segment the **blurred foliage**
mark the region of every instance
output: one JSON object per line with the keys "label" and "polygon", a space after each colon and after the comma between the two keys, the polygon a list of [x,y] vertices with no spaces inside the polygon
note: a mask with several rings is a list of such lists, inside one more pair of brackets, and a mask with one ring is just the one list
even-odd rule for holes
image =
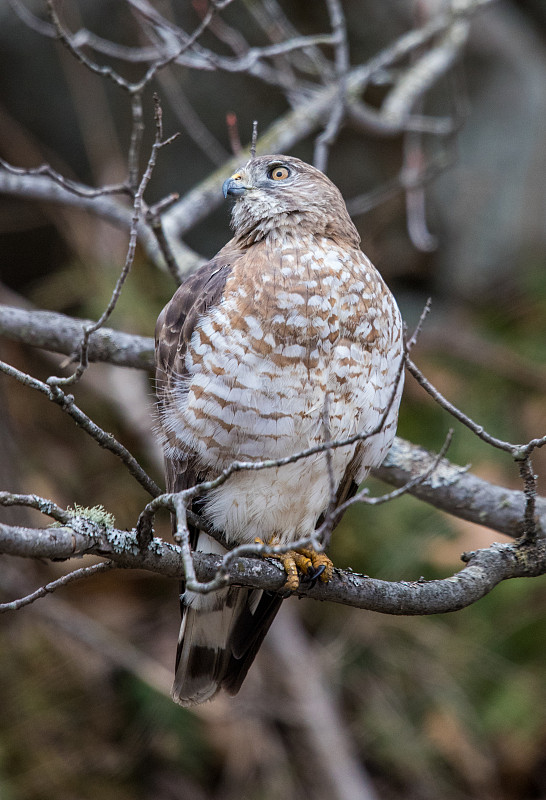
{"label": "blurred foliage", "polygon": [[[5,800],[123,800],[130,798],[209,800],[291,800],[306,795],[318,800],[332,795],[312,781],[312,749],[300,719],[294,716],[272,646],[266,643],[240,695],[193,712],[176,707],[164,692],[121,665],[106,648],[91,644],[85,616],[165,669],[172,669],[178,624],[175,584],[150,576],[113,573],[70,587],[13,616],[3,615],[0,630],[0,799]],[[538,800],[546,798],[546,670],[544,661],[546,590],[543,579],[505,582],[477,604],[455,614],[426,618],[389,617],[310,601],[296,604],[306,630],[310,632],[352,746],[383,800]],[[479,68],[469,72],[469,93],[475,101],[455,178],[464,201],[457,203],[451,176],[441,178],[432,213],[441,241],[438,254],[418,254],[406,237],[403,198],[392,199],[357,219],[366,250],[386,273],[411,324],[429,293],[435,295],[430,324],[447,325],[454,310],[476,343],[472,357],[461,357],[425,334],[414,355],[427,376],[455,403],[497,436],[523,441],[544,431],[544,385],[508,376],[481,359],[480,341],[541,366],[546,363],[546,273],[543,252],[522,221],[508,271],[498,270],[492,239],[503,243],[504,223],[485,202],[486,231],[476,232],[472,203],[480,195],[482,174],[474,175],[464,155],[479,140],[478,153],[496,150],[489,131],[501,129],[499,105],[515,118],[501,91],[489,107],[486,94],[499,67],[499,55],[477,46],[473,57]],[[6,8],[0,9],[1,155],[16,163],[38,163],[46,158],[68,174],[73,171],[84,180],[112,180],[123,171],[122,157],[128,137],[126,110],[109,86],[102,97],[65,54],[23,27]],[[106,225],[73,211],[0,199],[0,260],[4,284],[37,306],[96,319],[108,301],[125,255],[126,238]],[[122,526],[132,527],[147,497],[115,458],[98,447],[44,398],[4,380],[0,388],[19,457],[6,468],[22,490],[50,497],[61,505],[104,506]],[[390,504],[352,508],[333,537],[331,553],[336,564],[388,580],[412,580],[450,575],[461,567],[460,551],[486,545],[501,536],[449,517],[407,496]],[[492,450],[439,410],[408,376],[399,427],[400,435],[438,451],[450,426],[456,430],[448,457],[497,483],[519,488],[517,469],[505,454]],[[242,136],[256,115],[264,128],[287,108],[281,94],[246,76],[186,72],[179,78],[188,98],[227,151],[224,112],[236,109]],[[399,169],[399,141],[379,141],[347,129],[332,152],[329,172],[348,197],[380,184]],[[119,405],[108,368],[94,366],[74,394],[88,414],[127,446],[159,483],[161,468],[145,437]],[[172,281],[138,257],[111,322],[113,327],[151,336],[158,311],[172,293]],[[401,0],[384,4],[346,1],[353,60],[365,59],[407,28],[407,6]],[[182,194],[211,170],[211,163],[186,135],[161,155],[148,199],[153,200],[174,189]],[[82,2],[78,8],[90,29],[131,42],[118,4]],[[515,3],[531,22],[506,4],[504,21],[527,58],[525,33],[544,38],[542,5],[532,1]],[[228,214],[224,207],[190,233],[187,243],[209,256],[226,242]],[[58,368],[59,360],[4,342],[1,357],[42,379]],[[60,575],[65,565],[16,565],[16,582],[3,581],[9,598]],[[325,30],[324,6],[301,2],[283,4],[303,34]],[[501,198],[514,218],[512,171],[505,186],[501,165],[490,174],[489,197]],[[79,630],[63,631],[47,613],[53,602],[63,603],[68,622],[76,609]],[[454,233],[476,251],[476,263],[454,250]],[[227,18],[250,34],[250,23],[234,3]],[[191,29],[195,19],[192,8],[180,5],[181,22]],[[153,405],[152,385],[143,383],[138,400]],[[165,103],[166,131],[178,127],[173,110]],[[293,154],[310,158],[312,141],[296,146]],[[534,468],[546,475],[546,453],[538,453]],[[537,175],[522,158],[526,186]],[[387,490],[376,481],[368,482],[372,495]],[[168,521],[163,519],[158,532],[168,537]],[[102,120],[85,133],[90,116]],[[25,519],[37,525],[38,515],[28,511]],[[475,125],[480,114],[488,121],[485,129]],[[521,156],[523,141],[511,143]]]}

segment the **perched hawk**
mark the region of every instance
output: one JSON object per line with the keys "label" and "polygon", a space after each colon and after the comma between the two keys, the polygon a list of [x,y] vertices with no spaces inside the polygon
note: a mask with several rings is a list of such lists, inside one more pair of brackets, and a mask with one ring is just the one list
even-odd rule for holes
{"label": "perched hawk", "polygon": [[[156,354],[160,428],[165,453],[167,490],[172,493],[213,477],[235,460],[254,461],[288,456],[323,442],[328,428],[333,441],[375,429],[394,396],[383,430],[364,441],[333,450],[331,461],[339,502],[351,495],[373,466],[381,464],[394,438],[402,385],[399,375],[403,351],[402,322],[396,302],[376,269],[358,247],[360,239],[339,191],[323,173],[298,159],[282,155],[254,157],[224,183],[224,195],[235,198],[232,216],[233,237],[216,256],[183,283],[159,316],[156,331]],[[212,698],[220,689],[236,694],[281,603],[280,596],[252,589],[230,587],[206,596],[186,591],[182,598],[182,621],[173,696],[180,705],[189,706]],[[228,543],[289,543],[310,533],[329,503],[331,493],[325,454],[320,453],[279,468],[240,472],[202,498],[193,510]],[[331,576],[331,561],[311,551],[292,553],[283,559],[291,588],[298,582],[295,565],[315,576],[325,564],[324,580]],[[219,543],[201,530],[192,530],[192,544],[197,550],[213,553],[225,552]],[[329,416],[329,427],[323,423],[325,406]]]}

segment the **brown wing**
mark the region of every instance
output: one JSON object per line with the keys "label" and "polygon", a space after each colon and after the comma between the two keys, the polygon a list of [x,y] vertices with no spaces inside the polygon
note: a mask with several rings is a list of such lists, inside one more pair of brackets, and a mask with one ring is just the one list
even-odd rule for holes
{"label": "brown wing", "polygon": [[[191,704],[191,699],[186,698],[186,693],[209,683],[218,688],[223,687],[230,695],[237,692],[282,601],[279,596],[255,590],[229,588],[223,602],[228,606],[237,606],[237,611],[230,638],[223,653],[213,640],[203,647],[207,634],[200,634],[200,646],[195,645],[182,634],[177,651],[174,698],[183,704]],[[220,302],[227,278],[234,262],[242,256],[243,252],[224,248],[217,256],[189,277],[179,288],[160,314],[156,327],[156,388],[160,409],[168,400],[175,383],[187,374],[185,360],[187,347],[197,323],[203,314]],[[179,491],[209,477],[201,471],[196,455],[189,453],[181,459],[165,458],[166,486],[168,492]],[[185,628],[184,618],[190,619],[190,626],[203,625],[211,627],[210,615],[197,613],[192,609],[188,609],[181,601],[182,632]],[[184,647],[189,651],[183,677],[179,678],[178,669]],[[191,546],[196,549],[199,531],[190,526]]]}
{"label": "brown wing", "polygon": [[[234,262],[244,254],[240,251],[224,248],[220,253],[190,276],[179,288],[158,317],[155,334],[156,389],[160,411],[164,403],[168,402],[168,395],[174,388],[174,382],[187,375],[185,360],[187,347],[199,318],[220,301],[225,284]],[[189,454],[183,459],[165,459],[166,487],[168,492],[180,491],[193,485],[204,477],[199,471],[194,458]]]}

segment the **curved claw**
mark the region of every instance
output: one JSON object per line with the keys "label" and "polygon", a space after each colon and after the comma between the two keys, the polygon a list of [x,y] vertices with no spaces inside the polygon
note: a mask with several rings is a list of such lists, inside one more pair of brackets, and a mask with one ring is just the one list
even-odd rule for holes
{"label": "curved claw", "polygon": [[301,576],[300,583],[308,585],[311,589],[315,586],[317,581],[326,569],[326,564],[322,564],[317,567],[312,566],[308,568],[306,574]]}
{"label": "curved claw", "polygon": [[[317,552],[311,549],[302,548],[299,552],[308,558],[311,562],[315,577],[320,579],[322,583],[327,583],[333,578],[333,562],[322,552]],[[305,571],[309,574],[310,567]]]}

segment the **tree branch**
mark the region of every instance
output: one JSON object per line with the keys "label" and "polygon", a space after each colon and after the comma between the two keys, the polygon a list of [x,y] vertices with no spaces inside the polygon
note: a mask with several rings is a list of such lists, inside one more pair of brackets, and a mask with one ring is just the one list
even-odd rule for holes
{"label": "tree branch", "polygon": [[[354,67],[344,75],[343,85],[349,105],[358,97],[376,74],[443,34],[449,37],[459,22],[494,0],[470,0],[460,6],[457,13],[440,15],[422,28],[408,32],[365,64]],[[314,91],[309,98],[304,100],[273,124],[258,141],[258,150],[263,153],[287,152],[297,142],[313,133],[324,125],[338,99],[339,83],[335,82]],[[190,191],[163,216],[165,231],[177,258],[177,239],[205,218],[221,204],[220,187],[226,175],[233,171],[251,154],[248,146],[242,153],[232,158]],[[382,131],[390,135],[402,133],[411,123],[411,118],[401,112],[404,100],[409,108],[419,96],[416,86],[426,92],[429,87],[428,81],[423,82],[421,73],[418,78],[410,71],[412,77],[402,89],[396,91],[387,112],[370,110]],[[440,66],[448,68],[451,59],[438,58],[430,68],[432,57],[424,63],[428,67],[424,71],[430,80],[438,78],[441,73]]]}
{"label": "tree branch", "polygon": [[[316,37],[298,37],[263,48],[252,48],[241,58],[232,59],[219,56],[196,45],[196,39],[212,18],[214,8],[224,7],[221,3],[212,4],[207,17],[191,36],[165,19],[145,0],[132,0],[132,4],[156,29],[165,46],[139,82],[131,84],[108,67],[95,64],[81,52],[85,37],[80,41],[66,33],[56,15],[52,0],[47,1],[55,25],[48,27],[48,35],[54,32],[89,68],[114,80],[133,95],[138,94],[157,72],[175,58],[193,68],[206,69],[242,70],[268,81],[266,65],[259,59],[292,52],[307,52],[320,41],[336,45],[336,69],[337,81],[318,88],[306,84],[304,92],[294,93],[294,87],[285,87],[288,95],[297,94],[297,106],[274,123],[257,144],[261,152],[286,152],[296,143],[324,126],[327,119],[326,145],[341,123],[340,84],[343,91],[343,101],[352,112],[358,107],[362,116],[373,119],[373,128],[383,135],[394,135],[416,126],[409,113],[413,105],[448,68],[464,41],[465,20],[494,0],[466,0],[449,13],[440,14],[422,28],[409,31],[364,64],[348,69],[348,58],[342,35],[342,18],[337,13],[335,0],[330,3],[334,33]],[[163,216],[164,232],[182,274],[202,263],[202,258],[180,241],[180,237],[212,212],[221,202],[220,186],[226,175],[233,171],[248,154],[248,147],[191,190]],[[81,207],[127,229],[131,228],[131,210],[109,197],[88,195],[98,191],[82,185],[76,186],[82,195],[75,194],[46,174],[12,174],[0,169],[0,192]],[[381,109],[369,108],[358,98],[375,75],[396,64],[426,44],[431,49],[409,69],[401,70]],[[155,263],[164,267],[164,259],[150,227],[140,220],[137,233]],[[419,129],[432,121],[425,118],[417,121]],[[254,73],[252,67],[262,66],[262,72]],[[437,121],[432,120],[437,133]]]}
{"label": "tree branch", "polygon": [[[371,578],[348,571],[335,570],[334,577],[328,584],[300,585],[296,595],[396,615],[424,615],[456,611],[473,603],[491,591],[498,583],[509,578],[538,576],[546,571],[546,540],[542,538],[536,543],[524,548],[517,544],[495,544],[488,548],[463,555],[467,565],[452,577],[432,581],[390,582]],[[30,529],[0,524],[0,553],[25,557],[63,559],[89,554],[101,556],[123,568],[148,570],[168,577],[179,578],[184,575],[181,549],[155,537],[146,551],[140,552],[137,546],[136,533],[105,528],[84,517],[75,517],[70,526],[46,529]],[[267,591],[280,592],[287,578],[283,568],[271,560],[236,557],[230,566],[226,584],[256,587]],[[222,558],[195,552],[193,558],[197,580],[204,582],[213,581],[221,567]]]}
{"label": "tree branch", "polygon": [[[11,340],[69,356],[75,359],[79,358],[78,350],[84,326],[92,324],[89,320],[77,319],[58,313],[38,310],[31,311],[0,304],[0,334]],[[92,334],[89,340],[88,361],[108,362],[115,365],[149,370],[153,370],[154,343],[152,338],[133,335],[106,328],[102,328]]]}
{"label": "tree branch", "polygon": [[[468,468],[455,465],[443,458],[431,476],[409,490],[413,496],[459,518],[491,528],[506,535],[516,538],[522,535],[526,505],[525,492],[500,487],[469,473]],[[403,486],[410,480],[428,469],[434,461],[435,455],[420,447],[396,436],[389,453],[381,466],[373,470],[373,475],[395,486]],[[536,520],[538,528],[546,535],[546,498],[538,497],[536,501]]]}

